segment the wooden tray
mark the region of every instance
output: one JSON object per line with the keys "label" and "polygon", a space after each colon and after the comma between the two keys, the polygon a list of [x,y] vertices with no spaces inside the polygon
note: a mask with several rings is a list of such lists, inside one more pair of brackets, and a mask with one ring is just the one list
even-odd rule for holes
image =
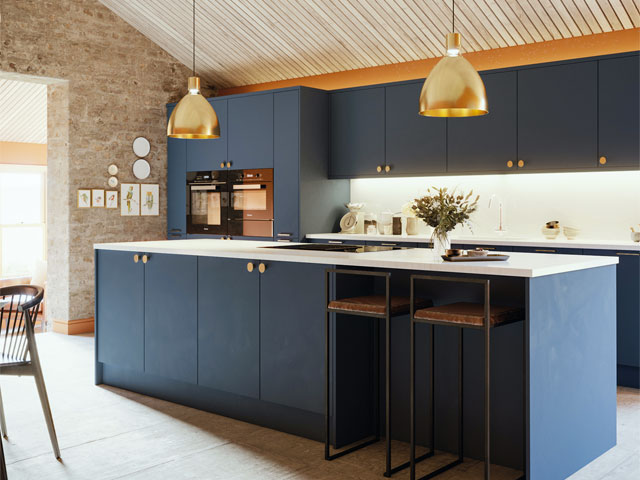
{"label": "wooden tray", "polygon": [[470,256],[466,255],[456,256],[452,256],[452,257],[444,255],[442,256],[443,260],[451,262],[458,262],[481,261],[505,261],[509,259],[509,255],[499,254],[489,254],[486,256]]}

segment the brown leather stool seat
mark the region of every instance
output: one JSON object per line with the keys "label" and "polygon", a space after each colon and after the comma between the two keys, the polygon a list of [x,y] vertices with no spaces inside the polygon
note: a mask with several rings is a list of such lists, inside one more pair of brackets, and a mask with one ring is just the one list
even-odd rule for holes
{"label": "brown leather stool seat", "polygon": [[[371,295],[369,296],[354,297],[330,301],[328,305],[328,309],[333,310],[349,311],[357,313],[386,315],[386,297],[383,295]],[[390,303],[391,309],[390,316],[408,314],[410,309],[410,298],[401,296],[392,296]],[[425,308],[433,305],[432,300],[419,299],[415,299],[415,308]]]}
{"label": "brown leather stool seat", "polygon": [[[420,308],[415,311],[414,316],[417,319],[427,320],[474,326],[484,326],[484,308],[483,304],[464,302],[459,302],[450,304],[427,308]],[[501,324],[514,322],[524,319],[525,313],[523,308],[491,305],[490,310],[491,326],[496,326]]]}

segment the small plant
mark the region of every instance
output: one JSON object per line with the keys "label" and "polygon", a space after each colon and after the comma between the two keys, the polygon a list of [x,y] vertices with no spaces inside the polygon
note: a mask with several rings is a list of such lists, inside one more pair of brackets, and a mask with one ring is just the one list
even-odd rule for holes
{"label": "small plant", "polygon": [[473,191],[470,191],[467,195],[461,194],[456,194],[455,190],[450,194],[447,187],[441,188],[432,187],[427,190],[427,195],[420,198],[415,199],[411,208],[414,212],[415,216],[421,219],[428,225],[433,227],[432,241],[437,240],[444,244],[448,241],[448,233],[460,224],[468,226],[470,215],[477,210],[479,195],[472,199]]}

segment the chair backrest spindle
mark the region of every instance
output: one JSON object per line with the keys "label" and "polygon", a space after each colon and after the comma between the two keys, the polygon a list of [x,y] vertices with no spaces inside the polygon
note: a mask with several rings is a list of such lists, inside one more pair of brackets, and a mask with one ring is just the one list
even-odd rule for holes
{"label": "chair backrest spindle", "polygon": [[5,360],[10,359],[21,362],[26,362],[29,355],[29,338],[33,333],[38,314],[39,305],[43,299],[44,291],[42,287],[31,285],[18,285],[0,288],[0,298],[4,304],[0,310],[0,318],[4,324],[4,329],[0,326],[0,333],[4,333],[2,341],[2,356]]}

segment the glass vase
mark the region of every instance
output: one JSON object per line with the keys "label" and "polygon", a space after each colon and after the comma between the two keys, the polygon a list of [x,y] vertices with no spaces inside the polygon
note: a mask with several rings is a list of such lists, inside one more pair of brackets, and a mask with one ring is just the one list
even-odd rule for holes
{"label": "glass vase", "polygon": [[436,234],[434,233],[431,238],[433,245],[433,252],[434,260],[442,260],[442,256],[446,255],[446,251],[451,248],[451,243],[449,237],[447,233]]}

